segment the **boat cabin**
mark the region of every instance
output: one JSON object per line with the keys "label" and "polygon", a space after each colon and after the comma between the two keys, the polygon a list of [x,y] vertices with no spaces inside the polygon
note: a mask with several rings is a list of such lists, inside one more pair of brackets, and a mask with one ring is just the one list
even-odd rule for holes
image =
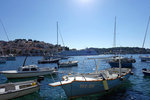
{"label": "boat cabin", "polygon": [[23,72],[28,71],[26,72],[31,71],[39,71],[39,68],[35,65],[31,65],[27,66],[23,66],[18,68],[18,71],[25,71]]}

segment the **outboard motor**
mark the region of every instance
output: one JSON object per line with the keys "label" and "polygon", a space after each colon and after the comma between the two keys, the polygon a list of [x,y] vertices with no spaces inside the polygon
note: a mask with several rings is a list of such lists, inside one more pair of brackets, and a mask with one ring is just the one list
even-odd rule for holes
{"label": "outboard motor", "polygon": [[38,76],[37,82],[39,82],[40,83],[43,79],[44,81],[44,76]]}

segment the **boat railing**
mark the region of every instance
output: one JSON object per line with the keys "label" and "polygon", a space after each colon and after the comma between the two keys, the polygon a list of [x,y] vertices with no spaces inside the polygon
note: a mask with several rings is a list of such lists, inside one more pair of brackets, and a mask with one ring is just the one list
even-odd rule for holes
{"label": "boat railing", "polygon": [[44,71],[53,70],[53,68],[47,67],[43,68],[38,68],[41,70],[39,71]]}

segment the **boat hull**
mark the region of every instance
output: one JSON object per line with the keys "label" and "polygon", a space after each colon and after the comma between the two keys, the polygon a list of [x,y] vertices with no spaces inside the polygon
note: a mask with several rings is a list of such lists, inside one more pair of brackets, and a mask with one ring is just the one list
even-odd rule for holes
{"label": "boat hull", "polygon": [[14,98],[15,98],[29,94],[33,93],[34,92],[39,90],[40,88],[39,84],[38,86],[33,87],[21,90],[11,92],[3,93],[5,94],[0,94],[0,100],[10,100]]}
{"label": "boat hull", "polygon": [[[123,68],[132,68],[132,63],[125,63],[121,62],[122,69]],[[110,66],[113,67],[119,67],[119,63],[117,62],[109,62]]]}
{"label": "boat hull", "polygon": [[58,63],[60,61],[58,60],[39,60],[38,63],[39,64],[52,63]]}
{"label": "boat hull", "polygon": [[150,61],[150,57],[140,57],[142,62]]}
{"label": "boat hull", "polygon": [[16,59],[16,57],[6,57],[6,60],[9,61],[15,61]]}
{"label": "boat hull", "polygon": [[142,69],[144,76],[150,76],[150,70],[149,70],[145,68]]}
{"label": "boat hull", "polygon": [[59,67],[69,67],[74,66],[78,66],[78,64],[76,63],[72,64],[60,64]]}
{"label": "boat hull", "polygon": [[9,79],[23,78],[33,77],[46,75],[55,74],[55,72],[53,71],[46,71],[42,72],[31,72],[17,73],[1,73]]}
{"label": "boat hull", "polygon": [[[90,81],[88,82],[84,81],[78,82],[80,81],[75,81],[70,84],[62,85],[63,88],[67,96],[71,98],[76,97],[87,95],[93,94],[96,93],[102,92],[106,90],[105,86],[104,81]],[[129,77],[129,73],[126,75],[125,75],[123,79],[124,79],[124,80],[120,79],[120,78],[112,80],[106,80],[107,84],[108,84],[108,88],[109,88],[108,90],[113,88],[117,86],[118,86],[123,83],[123,81]]]}

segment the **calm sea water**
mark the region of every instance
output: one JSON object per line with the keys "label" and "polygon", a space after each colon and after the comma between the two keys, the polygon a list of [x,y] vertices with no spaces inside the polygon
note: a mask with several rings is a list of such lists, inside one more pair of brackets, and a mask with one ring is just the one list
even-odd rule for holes
{"label": "calm sea water", "polygon": [[[98,100],[98,99],[105,100],[150,100],[150,77],[144,77],[143,73],[142,72],[142,68],[149,68],[150,70],[150,62],[141,62],[139,58],[139,55],[123,55],[128,57],[132,56],[136,59],[136,63],[133,64],[134,67],[133,68],[134,75],[130,76],[130,77],[125,83],[118,87],[108,92],[104,92],[102,95],[101,93],[87,96],[85,97],[75,98],[78,100],[89,100],[93,99]],[[59,73],[57,77],[57,75],[53,76],[53,78],[50,76],[46,76],[44,80],[42,81],[41,82],[40,90],[32,94],[31,94],[21,97],[14,99],[15,100],[61,100],[66,100],[67,98],[62,88],[60,87],[52,87],[48,86],[49,83],[53,83],[52,82],[61,80],[61,77],[71,72],[72,73],[87,73],[95,71],[96,67],[95,66],[95,61],[91,60],[87,60],[88,57],[92,57],[93,56],[73,56],[75,57],[71,57],[67,60],[78,60],[79,62],[78,67],[63,68],[59,68]],[[0,70],[11,70],[16,69],[23,64],[24,58],[26,57],[18,57],[17,56],[16,61],[7,61],[7,63],[5,64],[0,64]],[[31,64],[36,64],[40,67],[55,67],[58,65],[54,64],[37,64],[37,60],[39,60],[43,58],[41,57],[28,57],[26,64],[26,65]],[[28,80],[34,79],[32,78],[17,80],[8,80],[2,75],[0,75],[0,83],[11,82]],[[109,64],[104,61],[102,61],[100,65],[99,71],[100,70],[110,68]],[[107,56],[111,56],[109,55],[99,55],[102,57]],[[68,61],[66,60],[62,60],[62,62],[64,61]],[[95,56],[93,57],[98,57],[99,56]]]}

